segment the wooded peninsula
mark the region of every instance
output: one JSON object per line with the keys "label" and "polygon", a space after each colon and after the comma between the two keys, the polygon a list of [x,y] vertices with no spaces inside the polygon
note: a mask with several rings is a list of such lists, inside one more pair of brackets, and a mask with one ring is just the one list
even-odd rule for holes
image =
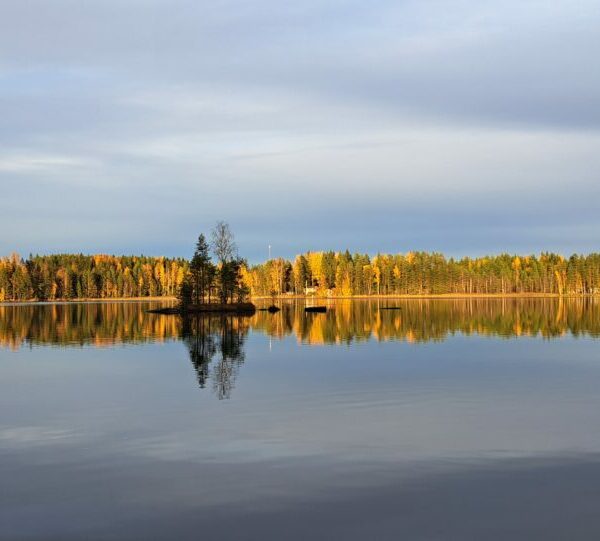
{"label": "wooded peninsula", "polygon": [[460,259],[448,258],[439,253],[413,252],[402,254],[352,254],[348,252],[320,251],[301,254],[291,261],[279,257],[254,266],[238,257],[228,225],[220,222],[214,232],[211,244],[201,234],[192,259],[159,257],[67,254],[37,255],[24,259],[16,254],[0,259],[0,301],[47,301],[58,300],[175,297],[188,302],[241,302],[247,297],[314,296],[323,297],[457,295],[518,295],[535,294],[558,295],[600,295],[600,254],[562,256],[551,252],[538,255],[502,255]]}

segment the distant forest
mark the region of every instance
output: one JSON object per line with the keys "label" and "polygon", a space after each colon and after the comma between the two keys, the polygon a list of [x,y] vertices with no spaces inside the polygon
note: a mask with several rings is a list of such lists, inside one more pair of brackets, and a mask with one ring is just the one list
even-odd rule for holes
{"label": "distant forest", "polygon": [[[337,296],[370,295],[499,294],[539,293],[565,295],[600,294],[600,254],[576,255],[566,258],[556,254],[544,253],[538,256],[518,256],[505,254],[488,257],[453,259],[437,253],[411,252],[406,254],[369,256],[365,254],[351,254],[347,252],[310,252],[298,256],[292,261],[276,258],[259,265],[250,266],[240,260],[240,281],[252,296],[307,295]],[[27,259],[14,255],[0,259],[0,301],[100,299],[146,297],[176,297],[183,284],[190,281],[190,262],[182,258],[94,255],[65,255],[32,256]]]}
{"label": "distant forest", "polygon": [[98,299],[175,296],[189,269],[187,260],[138,256],[80,255],[66,255],[33,256],[25,260],[14,254],[7,258],[0,259],[0,301]]}
{"label": "distant forest", "polygon": [[504,254],[496,256],[457,259],[447,258],[440,253],[410,252],[406,254],[369,256],[365,254],[351,254],[347,252],[310,252],[297,256],[293,262],[282,259],[270,260],[263,264],[243,269],[243,278],[252,295],[259,296],[274,294],[310,294],[338,296],[367,295],[501,294],[541,293],[550,294],[600,294],[600,254],[574,255],[567,259],[557,254],[543,253],[539,256],[520,256]]}

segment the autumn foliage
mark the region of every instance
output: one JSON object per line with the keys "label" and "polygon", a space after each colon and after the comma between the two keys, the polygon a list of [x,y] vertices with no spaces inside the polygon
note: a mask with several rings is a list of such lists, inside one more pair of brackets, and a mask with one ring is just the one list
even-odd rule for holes
{"label": "autumn foliage", "polygon": [[374,257],[363,254],[351,254],[347,252],[310,252],[297,256],[293,262],[282,259],[274,259],[244,270],[244,278],[253,296],[268,296],[274,291],[278,294],[314,295],[343,297],[357,295],[505,294],[539,293],[544,294],[600,294],[600,254],[574,255],[567,259],[557,254],[544,253],[540,255],[518,256],[506,254],[476,258],[452,259],[438,253],[415,252],[393,255],[379,254]]}
{"label": "autumn foliage", "polygon": [[[241,291],[249,291],[252,296],[293,295],[313,295],[338,297],[384,295],[488,294],[533,294],[586,295],[600,294],[600,254],[574,255],[568,258],[552,253],[525,256],[507,255],[454,259],[437,253],[415,252],[393,255],[381,254],[371,257],[365,254],[351,254],[347,252],[310,252],[297,256],[293,261],[274,259],[252,267],[235,258],[235,280],[228,280]],[[139,256],[79,255],[34,256],[24,260],[15,254],[0,259],[0,301],[99,299],[176,296],[185,281],[192,281],[203,297],[215,287],[215,299],[221,291],[228,291],[221,296],[234,298],[235,294],[221,287],[218,269],[223,268],[222,262],[216,266],[213,273],[202,273],[197,270],[203,267],[185,260]]]}
{"label": "autumn foliage", "polygon": [[85,255],[66,255],[34,256],[24,260],[14,253],[11,257],[0,259],[0,301],[39,300],[104,299],[146,297],[174,296],[188,272],[189,265],[187,260],[138,256]]}

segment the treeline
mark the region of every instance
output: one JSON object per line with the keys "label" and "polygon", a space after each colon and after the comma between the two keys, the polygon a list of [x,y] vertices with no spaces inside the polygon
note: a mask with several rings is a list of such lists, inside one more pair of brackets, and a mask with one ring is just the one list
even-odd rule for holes
{"label": "treeline", "polygon": [[213,299],[223,302],[238,301],[248,296],[303,295],[335,296],[376,295],[495,294],[533,293],[567,295],[600,294],[600,254],[574,255],[568,258],[552,253],[525,256],[501,255],[488,257],[453,259],[437,253],[411,252],[404,254],[371,256],[346,252],[310,252],[297,256],[294,261],[275,259],[251,267],[235,255],[235,245],[227,224],[220,222],[213,233],[212,247],[218,262],[211,262],[208,243],[201,235],[191,262],[181,258],[174,259],[138,256],[70,255],[32,256],[25,260],[16,255],[0,259],[0,301],[99,299],[142,297],[179,296],[182,301],[200,303]]}
{"label": "treeline", "polygon": [[[249,291],[242,279],[242,267],[247,267],[244,261],[238,257],[233,235],[227,223],[221,221],[217,223],[211,233],[211,244],[201,233],[192,259],[158,257],[67,254],[43,256],[31,256],[25,260],[16,254],[0,259],[0,302],[36,300],[41,301],[87,299],[104,299],[150,297],[177,297],[182,304],[199,304],[215,300],[224,303],[244,300]],[[211,252],[216,257],[216,262],[212,261]]]}
{"label": "treeline", "polygon": [[98,299],[175,296],[188,273],[189,263],[183,259],[174,259],[139,256],[73,255],[66,254],[45,256],[32,256],[24,260],[14,253],[11,257],[0,258],[0,301]]}
{"label": "treeline", "polygon": [[312,294],[326,296],[378,295],[480,294],[544,293],[549,294],[600,294],[600,254],[574,255],[567,259],[560,255],[551,253],[523,256],[505,254],[489,257],[452,259],[438,253],[410,252],[406,254],[369,256],[365,254],[351,254],[347,252],[310,252],[297,256],[293,262],[283,259],[275,259],[243,270],[244,280],[253,296],[263,296],[289,294]]}

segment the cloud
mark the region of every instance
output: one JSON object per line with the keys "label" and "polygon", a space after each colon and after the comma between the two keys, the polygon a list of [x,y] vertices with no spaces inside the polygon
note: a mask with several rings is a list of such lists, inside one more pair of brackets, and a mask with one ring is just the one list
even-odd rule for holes
{"label": "cloud", "polygon": [[93,160],[87,160],[80,157],[75,157],[56,155],[36,155],[24,151],[20,153],[0,154],[0,172],[21,173],[35,172],[36,173],[48,173],[73,168],[87,168],[98,164]]}

